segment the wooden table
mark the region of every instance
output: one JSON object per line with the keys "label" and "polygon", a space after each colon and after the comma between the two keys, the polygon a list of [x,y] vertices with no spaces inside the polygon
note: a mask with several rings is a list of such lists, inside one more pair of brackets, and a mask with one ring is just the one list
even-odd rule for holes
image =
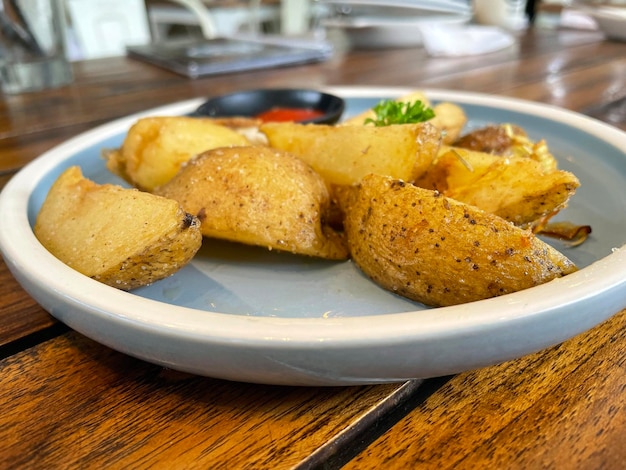
{"label": "wooden table", "polygon": [[[546,351],[492,367],[448,377],[377,386],[298,388],[242,384],[182,374],[134,359],[100,345],[63,326],[41,309],[20,287],[0,261],[0,468],[309,468],[495,468],[623,468],[626,457],[623,434],[626,429],[626,310],[590,331]],[[472,90],[545,102],[595,115],[624,128],[624,114],[606,111],[626,95],[626,43],[604,42],[593,32],[536,30],[522,35],[518,46],[485,56],[461,58],[428,58],[422,49],[346,52],[325,63],[192,80],[122,57],[74,64],[75,81],[71,86],[39,93],[1,97],[0,110],[0,184],[43,151],[76,134],[121,116],[174,101],[252,87],[359,85]]]}

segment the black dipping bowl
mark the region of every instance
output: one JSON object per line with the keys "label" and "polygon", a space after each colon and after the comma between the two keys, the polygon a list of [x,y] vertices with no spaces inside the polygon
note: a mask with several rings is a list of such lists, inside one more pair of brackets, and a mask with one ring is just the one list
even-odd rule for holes
{"label": "black dipping bowl", "polygon": [[211,98],[198,107],[193,116],[224,117],[254,117],[275,107],[294,108],[308,108],[324,112],[322,116],[311,119],[300,121],[302,123],[333,124],[339,120],[345,108],[345,103],[343,99],[334,95],[314,90],[300,89],[260,89],[237,92]]}

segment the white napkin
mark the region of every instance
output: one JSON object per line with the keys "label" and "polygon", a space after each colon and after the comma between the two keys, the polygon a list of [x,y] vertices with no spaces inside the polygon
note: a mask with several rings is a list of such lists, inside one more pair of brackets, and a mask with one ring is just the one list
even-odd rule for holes
{"label": "white napkin", "polygon": [[432,56],[445,56],[454,57],[476,55],[488,53],[509,47],[515,43],[514,36],[501,28],[494,26],[470,25],[456,26],[436,24],[427,24],[419,27],[422,36],[425,49]]}

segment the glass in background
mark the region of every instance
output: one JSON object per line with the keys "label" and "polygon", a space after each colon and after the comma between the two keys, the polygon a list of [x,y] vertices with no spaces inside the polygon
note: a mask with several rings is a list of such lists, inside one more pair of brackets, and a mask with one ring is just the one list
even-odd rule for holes
{"label": "glass in background", "polygon": [[499,26],[509,30],[522,30],[528,26],[528,19],[526,9],[526,0],[473,0],[474,16],[475,20],[480,24]]}
{"label": "glass in background", "polygon": [[65,52],[65,18],[62,0],[0,0],[0,90],[6,94],[15,94],[57,87],[70,83],[73,79],[70,65]]}

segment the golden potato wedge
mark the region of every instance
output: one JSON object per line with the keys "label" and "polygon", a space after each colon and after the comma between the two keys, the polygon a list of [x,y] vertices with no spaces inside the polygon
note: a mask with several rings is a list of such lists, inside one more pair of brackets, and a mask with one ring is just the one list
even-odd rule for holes
{"label": "golden potato wedge", "polygon": [[330,204],[330,198],[326,184],[318,174],[300,159],[284,151],[257,146],[214,149],[202,154],[185,165],[171,181],[156,190],[157,194],[179,201],[185,210],[198,216],[202,222],[201,229],[205,236],[212,237],[306,255],[332,259],[346,259],[348,254],[343,238],[325,223]]}
{"label": "golden potato wedge", "polygon": [[63,262],[85,275],[116,288],[127,290],[152,283],[173,274],[189,262],[201,246],[202,240],[198,219],[183,211],[177,202],[133,189],[127,189],[112,185],[99,185],[84,177],[78,167],[69,167],[53,184],[37,216],[34,233],[44,247]]}
{"label": "golden potato wedge", "polygon": [[103,156],[106,160],[108,169],[139,189],[150,192],[156,187],[164,184],[176,174],[183,163],[202,152],[216,147],[250,145],[250,141],[243,135],[235,130],[220,124],[209,118],[198,118],[182,116],[156,116],[140,119],[129,129],[121,148],[103,151]]}
{"label": "golden potato wedge", "polygon": [[497,216],[446,197],[437,192],[425,189],[387,177],[369,175],[359,184],[357,192],[347,192],[345,228],[348,244],[354,261],[366,275],[383,287],[402,296],[433,306],[446,306],[484,299],[514,292],[541,284],[575,271],[576,267],[568,258],[536,237],[531,231],[519,228]]}
{"label": "golden potato wedge", "polygon": [[[411,102],[420,101],[434,110],[435,117],[428,121],[432,125],[442,132],[442,142],[445,144],[451,144],[457,140],[461,134],[467,122],[467,117],[463,108],[454,103],[448,102],[443,102],[432,105],[429,99],[420,90],[397,98],[394,101],[401,102]],[[365,125],[366,119],[375,119],[376,115],[372,108],[354,116],[349,118],[342,122],[341,125]]]}
{"label": "golden potato wedge", "polygon": [[382,127],[366,126],[334,126],[314,124],[280,123],[265,123],[259,129],[267,136],[270,147],[287,151],[297,156],[307,163],[330,184],[341,185],[358,183],[365,175],[372,173],[390,176],[408,181],[412,181],[421,175],[429,166],[437,154],[440,144],[440,132],[428,123],[394,125]]}
{"label": "golden potato wedge", "polygon": [[458,139],[467,123],[467,116],[462,107],[454,103],[446,102],[441,102],[432,107],[435,115],[429,122],[438,129],[442,131],[442,143],[450,145]]}
{"label": "golden potato wedge", "polygon": [[562,170],[545,171],[542,162],[531,158],[519,157],[506,158],[486,153],[452,147],[442,151],[432,166],[415,184],[421,187],[438,190],[446,196],[478,207],[486,211],[497,215],[520,226],[531,226],[538,221],[553,215],[567,206],[569,200],[581,183],[573,173]]}

